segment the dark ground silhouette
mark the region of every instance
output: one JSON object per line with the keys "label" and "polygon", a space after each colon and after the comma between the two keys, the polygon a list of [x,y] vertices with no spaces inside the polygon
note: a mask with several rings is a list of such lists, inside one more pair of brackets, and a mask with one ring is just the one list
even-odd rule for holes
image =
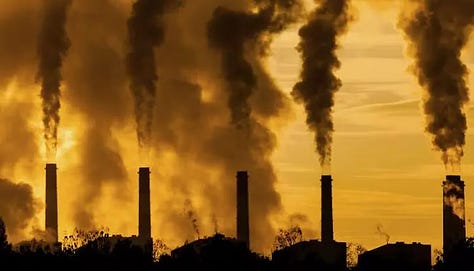
{"label": "dark ground silhouette", "polygon": [[[88,231],[75,230],[75,234],[65,237],[62,244],[52,244],[42,241],[32,240],[13,246],[8,243],[4,222],[0,219],[0,270],[115,270],[146,270],[167,271],[202,270],[242,270],[257,271],[294,270],[290,266],[286,266],[249,250],[244,242],[217,233],[213,236],[187,243],[182,246],[170,251],[161,240],[154,243],[155,249],[160,249],[162,254],[157,256],[143,250],[141,246],[136,244],[134,237],[125,237],[109,236],[106,230]],[[474,270],[474,238],[468,238],[466,242],[458,245],[447,255],[439,256],[436,263],[433,267],[433,271],[461,271]],[[282,238],[288,235],[281,234],[275,238],[275,249],[284,250],[309,241],[300,241],[300,238]],[[308,266],[304,266],[305,262],[298,263],[298,270],[331,270],[316,261],[307,261]],[[346,270],[363,270],[355,265]],[[388,266],[387,270],[391,270]]]}

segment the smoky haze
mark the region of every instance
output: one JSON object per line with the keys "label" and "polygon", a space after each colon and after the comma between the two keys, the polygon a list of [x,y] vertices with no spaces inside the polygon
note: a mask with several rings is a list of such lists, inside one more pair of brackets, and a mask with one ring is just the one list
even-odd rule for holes
{"label": "smoky haze", "polygon": [[[281,198],[276,189],[277,178],[270,158],[277,144],[274,127],[269,122],[287,120],[291,101],[276,85],[265,64],[271,39],[296,19],[300,7],[291,5],[291,1],[259,1],[200,0],[188,2],[171,12],[173,5],[156,18],[166,34],[160,46],[154,47],[152,59],[159,69],[160,80],[155,80],[156,92],[150,146],[156,156],[151,164],[152,222],[153,237],[158,236],[172,246],[181,245],[184,241],[196,238],[196,234],[182,205],[188,198],[193,204],[193,213],[199,224],[199,231],[202,236],[214,233],[217,223],[219,231],[230,236],[235,236],[235,172],[244,169],[249,171],[250,224],[252,248],[260,252],[269,252],[275,231],[273,224],[275,218],[282,210]],[[61,127],[67,128],[72,138],[67,140],[68,146],[61,146],[62,163],[58,166],[59,227],[62,232],[75,228],[97,228],[103,225],[109,226],[111,231],[126,234],[136,234],[137,201],[135,190],[137,186],[135,143],[136,138],[133,96],[129,84],[130,77],[127,62],[130,46],[127,23],[132,9],[131,1],[104,0],[100,1],[74,1],[68,12],[67,30],[71,45],[62,69],[66,90],[62,96]],[[236,56],[247,63],[256,81],[245,101],[250,109],[250,133],[237,128],[232,122],[228,100],[231,88],[223,70],[223,49],[209,46],[208,25],[217,7],[240,13],[271,17],[268,27],[241,41],[242,54]],[[29,79],[34,83],[35,41],[39,18],[34,17],[43,2],[26,7],[30,0],[19,0],[14,2],[0,2],[0,34],[3,38],[0,49],[0,83],[3,89],[15,76],[23,86]],[[0,119],[8,120],[9,126],[0,132],[0,137],[12,141],[12,146],[5,144],[0,147],[1,161],[5,161],[2,171],[24,161],[39,165],[39,147],[36,143],[39,132],[28,126],[40,119],[40,109],[29,105],[38,98],[28,93],[29,87],[17,87],[13,95],[28,94],[20,104],[10,103],[2,108]],[[44,167],[36,166],[34,187],[43,187]],[[11,11],[4,6],[12,6]],[[4,52],[14,53],[14,57]]]}
{"label": "smoky haze", "polygon": [[332,116],[332,111],[334,103],[334,95],[340,88],[342,84],[340,79],[336,77],[335,72],[341,65],[336,53],[338,46],[338,37],[347,31],[348,25],[352,19],[349,10],[349,0],[315,0],[317,7],[309,16],[308,20],[305,25],[301,27],[299,31],[300,41],[297,48],[301,55],[303,61],[302,68],[300,75],[300,81],[295,84],[292,94],[296,101],[303,103],[307,114],[306,121],[309,128],[315,132],[315,140],[317,147],[317,151],[320,157],[320,163],[323,170],[330,170],[331,158],[332,140],[334,128]]}
{"label": "smoky haze", "polygon": [[163,43],[165,34],[162,16],[170,9],[179,5],[181,0],[165,0],[161,1],[149,0],[137,0],[133,5],[132,10],[132,14],[128,22],[128,32],[130,48],[127,57],[127,69],[130,79],[130,86],[135,102],[135,115],[137,126],[137,135],[140,151],[146,151],[150,148],[151,135],[156,94],[156,82],[158,79],[154,50]]}
{"label": "smoky haze", "polygon": [[38,42],[38,52],[40,61],[37,76],[41,82],[41,92],[43,116],[44,134],[46,147],[47,159],[55,161],[57,148],[57,132],[60,119],[59,113],[61,92],[60,89],[62,77],[61,72],[62,63],[69,47],[69,42],[66,31],[66,22],[67,12],[72,0],[49,0],[43,2],[44,6],[43,15]]}
{"label": "smoky haze", "polygon": [[34,196],[32,187],[28,184],[24,183],[16,183],[6,179],[0,179],[0,196],[2,200],[0,202],[0,214],[6,225],[8,234],[12,235],[12,238],[16,240],[24,236],[24,231],[30,224],[39,210],[42,206]]}
{"label": "smoky haze", "polygon": [[[301,4],[297,1],[255,1],[254,5],[241,9],[234,9],[223,6],[217,6],[213,11],[211,20],[207,23],[207,34],[209,46],[219,54],[222,73],[222,87],[227,98],[227,105],[230,112],[230,119],[231,127],[217,130],[213,136],[215,144],[211,148],[224,160],[226,170],[235,174],[235,170],[248,170],[250,175],[249,184],[250,202],[251,244],[260,250],[265,247],[270,247],[271,240],[265,240],[263,236],[275,232],[271,224],[271,215],[281,209],[280,198],[274,187],[276,180],[275,172],[269,158],[276,144],[274,135],[265,122],[260,120],[252,113],[253,107],[262,108],[262,105],[252,104],[251,97],[273,82],[261,69],[261,63],[265,56],[272,38],[276,34],[282,31],[298,19],[301,14]],[[257,193],[251,191],[260,186],[261,197],[268,202],[255,200]],[[232,147],[222,141],[227,140],[239,148]],[[235,176],[227,175],[229,179],[235,180]],[[235,182],[232,188],[228,188],[235,192]]]}
{"label": "smoky haze", "polygon": [[445,1],[425,0],[417,3],[411,3],[410,9],[401,17],[399,24],[410,44],[409,52],[414,58],[413,70],[418,79],[419,84],[427,91],[424,97],[423,106],[426,117],[426,126],[425,130],[433,136],[432,141],[434,148],[442,152],[442,159],[445,165],[454,168],[459,166],[463,152],[463,148],[465,144],[465,134],[467,127],[466,116],[463,109],[464,105],[469,101],[468,88],[466,84],[468,69],[461,59],[461,52],[468,41],[473,23],[474,10],[474,2],[462,0]]}
{"label": "smoky haze", "polygon": [[[108,192],[124,204],[130,200],[130,193],[122,193],[129,190],[126,166],[118,146],[118,137],[113,131],[118,126],[125,126],[132,112],[133,105],[129,103],[130,98],[126,85],[126,72],[123,59],[124,42],[126,38],[126,11],[111,0],[77,2],[71,7],[68,28],[70,39],[73,45],[69,51],[68,58],[64,66],[64,78],[71,90],[66,93],[63,100],[71,107],[76,109],[82,124],[80,129],[76,136],[80,149],[66,155],[71,159],[76,153],[79,157],[75,167],[80,174],[71,171],[65,174],[72,184],[67,188],[78,192],[71,196],[70,221],[74,221],[75,226],[84,229],[96,228],[105,223],[97,218],[97,211],[103,203],[104,190],[108,187],[114,187]],[[115,32],[110,30],[116,28]]]}

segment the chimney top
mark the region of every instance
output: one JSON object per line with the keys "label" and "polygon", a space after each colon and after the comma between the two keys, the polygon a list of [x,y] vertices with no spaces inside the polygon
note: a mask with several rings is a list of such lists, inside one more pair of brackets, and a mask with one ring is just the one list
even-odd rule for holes
{"label": "chimney top", "polygon": [[150,168],[148,167],[140,167],[139,169],[139,173],[150,173]]}
{"label": "chimney top", "polygon": [[56,163],[46,163],[46,168],[44,169],[50,169],[50,168],[54,169],[58,168],[56,167]]}
{"label": "chimney top", "polygon": [[458,185],[456,186],[460,186],[464,187],[464,183],[461,179],[461,176],[459,175],[446,175],[446,179],[443,183],[443,184],[450,183]]}
{"label": "chimney top", "polygon": [[332,176],[330,175],[321,175],[321,180],[332,180]]}
{"label": "chimney top", "polygon": [[237,171],[237,177],[240,178],[244,177],[248,177],[248,175],[247,171]]}
{"label": "chimney top", "polygon": [[453,181],[461,181],[461,179],[460,175],[446,175],[446,180]]}

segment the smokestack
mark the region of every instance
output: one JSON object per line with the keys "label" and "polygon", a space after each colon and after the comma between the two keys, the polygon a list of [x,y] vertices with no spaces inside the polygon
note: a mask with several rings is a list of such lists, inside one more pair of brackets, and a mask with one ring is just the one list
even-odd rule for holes
{"label": "smokestack", "polygon": [[46,195],[45,228],[48,233],[53,239],[54,242],[58,242],[58,221],[57,216],[58,218],[57,211],[57,169],[56,164],[52,163],[48,163],[45,168],[46,172]]}
{"label": "smokestack", "polygon": [[333,242],[333,224],[332,201],[332,179],[331,175],[322,175],[321,178],[321,238],[322,242]]}
{"label": "smokestack", "polygon": [[150,169],[147,167],[140,167],[138,172],[139,176],[139,237],[144,240],[151,240],[151,230],[150,207]]}
{"label": "smokestack", "polygon": [[445,181],[443,181],[443,248],[445,256],[450,250],[458,244],[464,242],[466,238],[465,221],[464,194],[464,183],[459,175],[447,175]]}
{"label": "smokestack", "polygon": [[248,196],[248,175],[246,171],[238,171],[237,174],[237,239],[245,243],[249,248],[249,219]]}

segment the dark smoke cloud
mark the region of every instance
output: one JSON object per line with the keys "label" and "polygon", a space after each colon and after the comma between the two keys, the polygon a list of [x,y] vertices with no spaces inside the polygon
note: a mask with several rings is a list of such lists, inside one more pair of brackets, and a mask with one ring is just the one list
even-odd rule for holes
{"label": "dark smoke cloud", "polygon": [[12,238],[18,239],[19,236],[22,236],[23,232],[29,225],[39,210],[42,206],[34,197],[32,188],[29,184],[23,183],[15,183],[6,179],[0,179],[0,198],[2,199],[0,202],[0,217],[2,217],[7,227],[7,231]]}
{"label": "dark smoke cloud", "polygon": [[460,59],[462,51],[469,39],[474,15],[474,2],[463,0],[444,1],[424,0],[418,2],[414,12],[402,17],[399,23],[410,43],[412,54],[415,60],[413,67],[419,83],[427,92],[424,102],[424,111],[427,117],[426,131],[433,135],[433,143],[436,149],[442,151],[442,159],[446,166],[459,166],[465,143],[465,132],[467,128],[466,118],[463,107],[469,100],[466,82],[468,70],[464,63]]}
{"label": "dark smoke cloud", "polygon": [[249,99],[257,86],[257,76],[251,62],[246,59],[247,50],[246,46],[250,43],[257,43],[255,46],[264,52],[267,48],[268,44],[264,38],[270,38],[272,34],[282,31],[300,15],[301,7],[299,3],[295,1],[255,1],[259,8],[258,12],[254,13],[246,11],[237,11],[228,9],[220,6],[215,9],[211,20],[208,25],[208,37],[211,46],[221,51],[222,55],[222,66],[224,79],[228,85],[229,98],[228,99],[228,106],[231,112],[231,122],[239,128],[250,129],[251,113],[251,107],[249,103]]}
{"label": "dark smoke cloud", "polygon": [[318,7],[310,14],[308,22],[304,26],[300,28],[299,33],[301,40],[298,46],[303,62],[303,66],[300,76],[300,80],[294,87],[292,94],[295,99],[304,104],[307,115],[306,121],[308,125],[315,133],[315,139],[317,147],[317,151],[320,156],[320,163],[323,169],[329,169],[331,161],[331,152],[332,136],[334,129],[332,117],[332,108],[334,104],[334,93],[343,85],[333,72],[340,67],[340,62],[336,54],[338,46],[338,37],[345,32],[352,18],[349,12],[349,0],[314,0]]}
{"label": "dark smoke cloud", "polygon": [[[235,236],[236,183],[235,178],[236,170],[245,169],[249,171],[250,217],[251,239],[252,249],[262,252],[268,252],[273,242],[274,229],[272,223],[273,216],[281,210],[281,199],[275,188],[276,178],[270,158],[276,144],[275,134],[267,127],[269,121],[278,117],[288,109],[288,99],[276,86],[266,71],[264,61],[272,36],[278,32],[276,28],[271,27],[247,38],[246,34],[242,36],[241,45],[235,45],[241,55],[236,55],[237,63],[247,63],[243,66],[250,68],[256,83],[251,89],[251,93],[242,104],[250,106],[251,114],[248,123],[249,130],[239,129],[229,121],[229,111],[228,100],[233,86],[226,80],[223,69],[225,49],[214,45],[229,45],[225,37],[211,37],[220,43],[215,44],[209,40],[209,32],[210,22],[215,21],[214,15],[217,8],[224,10],[223,14],[231,13],[242,14],[243,18],[264,17],[261,13],[275,21],[280,16],[293,13],[284,13],[282,6],[269,1],[263,1],[255,14],[250,11],[256,8],[255,2],[246,1],[203,0],[187,2],[180,12],[166,17],[167,32],[166,40],[158,52],[157,57],[160,61],[160,77],[157,92],[156,120],[154,124],[154,146],[158,154],[169,152],[180,154],[177,158],[180,170],[174,170],[171,176],[164,176],[163,190],[172,194],[173,198],[159,203],[167,208],[159,208],[155,214],[164,217],[158,229],[173,229],[184,236],[189,236],[189,227],[183,227],[183,219],[172,213],[182,208],[180,199],[190,198],[200,202],[200,208],[196,210],[202,234],[213,234],[215,229],[215,220],[219,221],[219,231],[230,236]],[[219,30],[221,34],[231,35],[235,29]],[[273,15],[267,15],[272,5],[276,8]],[[241,23],[235,27],[244,33]],[[209,217],[209,213],[213,213],[216,219]],[[184,225],[190,225],[185,218]],[[271,26],[279,24],[271,22]],[[292,11],[297,9],[294,5]]]}
{"label": "dark smoke cloud", "polygon": [[133,5],[131,18],[128,21],[128,30],[130,50],[127,56],[127,68],[130,79],[130,85],[135,101],[135,111],[137,127],[137,133],[140,150],[146,150],[150,147],[151,135],[156,94],[156,82],[158,78],[154,50],[164,42],[164,28],[162,16],[170,9],[180,5],[181,0],[165,0],[161,1],[149,0],[137,0]]}
{"label": "dark smoke cloud", "polygon": [[[199,230],[202,235],[215,233],[215,220],[219,222],[219,231],[230,236],[235,236],[235,171],[241,169],[249,170],[250,215],[252,248],[261,252],[269,252],[275,231],[272,224],[273,216],[281,210],[281,201],[275,187],[276,179],[270,157],[276,145],[276,137],[269,128],[269,122],[282,116],[289,107],[288,98],[275,85],[267,70],[264,62],[272,37],[281,30],[274,26],[287,19],[284,4],[292,1],[259,1],[258,6],[252,1],[202,0],[188,2],[177,12],[163,12],[155,21],[165,27],[166,39],[154,52],[155,63],[159,63],[160,80],[156,81],[156,103],[151,144],[158,156],[152,166],[152,187],[164,192],[158,197],[152,197],[154,211],[153,234],[161,238],[181,241],[195,239],[195,234],[183,209],[183,202],[188,198],[195,204],[194,215],[199,218]],[[124,220],[128,220],[124,231],[136,232],[136,219],[132,215],[136,210],[136,203],[128,199],[122,200],[136,185],[136,175],[127,176],[124,171],[122,147],[128,148],[128,128],[133,110],[127,78],[127,42],[127,21],[131,7],[131,1],[104,0],[100,1],[74,1],[69,14],[67,29],[72,44],[64,63],[64,81],[69,91],[65,91],[62,100],[65,105],[63,119],[71,120],[68,125],[74,126],[75,144],[68,154],[68,165],[59,166],[67,180],[59,189],[70,188],[77,193],[62,199],[63,213],[74,226],[95,228],[99,225],[117,225],[117,219],[106,212],[119,201]],[[273,12],[272,27],[244,41],[243,52],[244,60],[249,63],[256,81],[247,102],[251,107],[250,135],[229,124],[227,100],[230,86],[222,77],[221,49],[209,47],[207,27],[217,6],[250,14],[252,10]],[[13,35],[11,41],[1,36],[0,57],[8,62],[0,62],[2,83],[23,73],[33,81],[36,68],[28,65],[34,64],[36,28],[35,9],[24,8],[34,6],[30,0],[0,1],[0,14],[4,14],[6,5],[15,6],[15,12],[9,13],[11,20],[3,20],[4,16],[0,16],[0,35]],[[14,125],[25,125],[24,129],[3,129],[0,133],[14,133],[21,130],[26,142],[34,142],[35,135],[29,132],[27,125],[31,118],[26,117]],[[32,143],[33,151],[17,159],[36,157],[37,146]],[[12,112],[30,112],[22,107],[12,108]],[[12,115],[1,113],[5,119],[20,120]],[[106,198],[111,189],[113,193],[111,197],[120,199],[115,202]],[[177,154],[175,158],[168,160],[168,153]],[[10,27],[18,27],[18,31],[9,31]],[[17,33],[32,33],[33,39],[26,35]],[[8,56],[10,50],[17,56]],[[7,154],[3,160],[11,161]],[[36,3],[39,8],[43,2]]]}
{"label": "dark smoke cloud", "polygon": [[126,124],[132,111],[128,95],[122,43],[126,38],[126,11],[121,9],[113,0],[104,1],[86,1],[76,2],[71,8],[68,29],[71,41],[74,45],[69,52],[68,58],[64,66],[64,78],[69,88],[74,91],[67,92],[64,99],[70,107],[74,108],[83,120],[82,132],[77,134],[78,143],[82,148],[74,151],[80,155],[78,167],[80,174],[76,179],[78,192],[71,208],[73,220],[76,227],[90,229],[103,225],[105,221],[96,218],[97,206],[105,203],[100,200],[105,186],[109,185],[117,189],[114,197],[124,203],[130,200],[130,193],[123,193],[129,190],[127,183],[128,178],[122,156],[118,147],[117,136],[113,133],[113,129]]}
{"label": "dark smoke cloud", "polygon": [[60,88],[62,78],[61,73],[62,62],[70,46],[65,27],[66,24],[67,10],[73,0],[49,0],[44,2],[44,13],[38,43],[38,51],[40,59],[39,67],[37,76],[41,83],[41,92],[43,115],[44,135],[48,160],[55,160],[57,144],[57,131],[60,118],[59,114],[61,93]]}

